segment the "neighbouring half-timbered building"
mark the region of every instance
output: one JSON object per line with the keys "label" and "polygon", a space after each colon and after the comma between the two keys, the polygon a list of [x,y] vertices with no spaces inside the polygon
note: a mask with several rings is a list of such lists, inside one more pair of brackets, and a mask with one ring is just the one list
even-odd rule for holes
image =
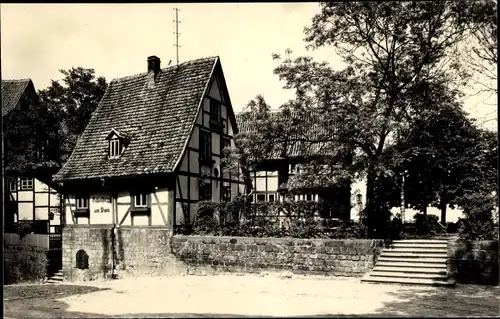
{"label": "neighbouring half-timbered building", "polygon": [[215,57],[198,59],[161,69],[159,57],[152,56],[147,59],[147,73],[115,79],[111,82],[71,155],[60,171],[54,176],[54,180],[60,183],[65,196],[64,210],[66,225],[91,226],[97,225],[138,226],[154,226],[172,229],[175,225],[190,224],[195,218],[197,202],[201,200],[230,200],[240,193],[239,176],[233,176],[221,168],[222,147],[232,144],[233,136],[237,131],[236,122],[219,58]]}
{"label": "neighbouring half-timbered building", "polygon": [[[253,188],[251,198],[252,202],[267,202],[288,200],[325,202],[332,205],[333,211],[329,212],[329,217],[338,218],[348,220],[350,216],[351,204],[350,183],[321,183],[321,173],[311,174],[314,178],[318,177],[319,183],[306,183],[291,194],[286,184],[294,175],[300,173],[301,164],[322,160],[331,157],[329,142],[311,142],[292,136],[298,132],[286,126],[293,126],[295,115],[285,115],[281,112],[271,111],[270,116],[277,117],[276,121],[281,121],[284,131],[291,133],[282,137],[287,140],[278,142],[261,162],[258,166],[258,170],[251,172]],[[251,118],[240,113],[236,115],[239,131],[250,133],[259,129],[257,124]],[[315,129],[305,132],[299,132],[311,141],[315,141],[316,131],[321,130],[314,121],[315,116],[301,116],[300,121],[305,122],[300,126],[305,128],[310,127]]]}
{"label": "neighbouring half-timbered building", "polygon": [[[36,224],[32,231],[42,233],[57,233],[61,231],[61,203],[59,195],[51,181],[52,174],[56,172],[58,168],[26,169],[21,172],[17,169],[15,163],[11,162],[14,157],[7,157],[4,168],[5,172],[5,210],[4,215],[6,227],[22,223]],[[37,96],[33,82],[29,78],[20,80],[2,80],[2,119],[4,127],[4,143],[6,152],[23,152],[23,148],[28,149],[40,149],[36,153],[35,158],[24,158],[33,161],[30,165],[35,166],[43,160],[43,141],[36,142],[36,136],[28,141],[22,140],[15,134],[21,130],[33,130],[32,123],[27,113],[39,107]]]}

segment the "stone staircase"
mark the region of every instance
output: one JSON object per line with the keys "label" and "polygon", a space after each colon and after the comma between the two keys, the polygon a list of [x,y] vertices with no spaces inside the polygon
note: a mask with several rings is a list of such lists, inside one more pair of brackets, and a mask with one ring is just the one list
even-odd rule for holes
{"label": "stone staircase", "polygon": [[64,276],[61,270],[59,270],[51,276],[50,276],[46,282],[48,284],[55,284],[60,283],[64,281]]}
{"label": "stone staircase", "polygon": [[392,283],[443,286],[454,286],[456,283],[448,278],[447,267],[447,239],[435,239],[429,240],[415,239],[413,240],[398,240],[394,241],[391,248],[383,249],[372,271],[366,274],[360,281],[374,283]]}

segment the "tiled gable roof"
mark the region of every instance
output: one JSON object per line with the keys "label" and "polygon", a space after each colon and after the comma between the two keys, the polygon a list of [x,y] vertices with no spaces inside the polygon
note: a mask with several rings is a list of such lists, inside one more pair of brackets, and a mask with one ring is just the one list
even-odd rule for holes
{"label": "tiled gable roof", "polygon": [[[179,65],[162,69],[158,74],[153,87],[149,87],[147,73],[115,79],[110,84],[68,160],[58,173],[54,176],[54,180],[59,181],[94,178],[100,178],[172,172],[174,170],[191,133],[201,101],[215,67],[220,64],[217,56],[189,61]],[[106,138],[112,129],[128,137],[130,143],[118,159],[108,159],[109,142]]]}
{"label": "tiled gable roof", "polygon": [[16,107],[26,89],[32,80],[29,79],[22,79],[18,80],[2,80],[1,88],[2,102],[2,117],[6,115]]}
{"label": "tiled gable roof", "polygon": [[[331,148],[330,141],[320,141],[326,136],[327,128],[325,125],[335,125],[322,122],[324,123],[319,124],[317,119],[320,114],[313,111],[309,114],[303,114],[291,113],[285,114],[277,110],[272,110],[270,116],[275,118],[283,126],[282,130],[292,134],[287,135],[289,139],[286,145],[286,152],[284,152],[284,145],[281,143],[276,143],[273,149],[268,156],[267,160],[282,159],[284,153],[287,158],[292,158],[323,155],[329,155]],[[254,123],[251,117],[246,116],[242,116],[243,112],[236,115],[236,120],[238,127],[240,133],[248,133],[255,132],[259,130],[258,124]],[[305,129],[305,132],[300,132],[299,129]],[[299,126],[296,125],[297,122],[301,122]]]}

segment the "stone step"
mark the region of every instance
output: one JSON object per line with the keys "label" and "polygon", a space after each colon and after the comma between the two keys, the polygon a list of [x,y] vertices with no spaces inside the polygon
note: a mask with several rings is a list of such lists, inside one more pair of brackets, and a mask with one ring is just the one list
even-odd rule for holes
{"label": "stone step", "polygon": [[433,247],[421,247],[423,248],[417,247],[393,247],[395,248],[385,249],[381,252],[399,252],[418,253],[447,253],[447,248]]}
{"label": "stone step", "polygon": [[395,272],[388,272],[378,271],[374,271],[370,273],[370,277],[395,277],[400,278],[425,279],[446,280],[448,275],[444,274],[422,273],[417,273]]}
{"label": "stone step", "polygon": [[448,240],[444,239],[434,239],[430,240],[424,239],[406,239],[402,240],[394,240],[393,243],[409,243],[428,244],[440,244],[444,243],[447,244],[448,242]]}
{"label": "stone step", "polygon": [[437,258],[446,259],[447,257],[447,253],[441,252],[419,252],[397,251],[382,251],[382,252],[379,257],[388,257],[409,258]]}
{"label": "stone step", "polygon": [[401,267],[424,268],[441,268],[445,269],[447,268],[446,264],[446,260],[442,261],[423,262],[423,260],[419,259],[416,261],[413,259],[407,259],[381,260],[379,259],[375,266]]}
{"label": "stone step", "polygon": [[372,277],[368,275],[361,279],[362,282],[372,283],[393,284],[406,284],[421,285],[442,286],[451,287],[455,286],[455,281],[451,280],[439,280],[427,279],[415,278],[417,279],[409,278],[383,277]]}
{"label": "stone step", "polygon": [[408,266],[402,267],[394,266],[389,263],[388,264],[390,265],[382,264],[384,265],[377,264],[373,269],[374,272],[393,272],[416,273],[422,273],[437,274],[441,274],[445,275],[447,274],[447,270],[446,266],[442,267],[422,267]]}
{"label": "stone step", "polygon": [[440,244],[429,244],[411,243],[394,243],[392,248],[398,248],[417,249],[438,249],[447,250],[448,245],[439,243]]}
{"label": "stone step", "polygon": [[62,272],[63,271],[59,271],[53,274],[53,275],[49,277],[49,281],[57,282],[61,282],[64,281],[64,276]]}
{"label": "stone step", "polygon": [[64,281],[64,278],[60,277],[51,277],[47,280],[51,281],[55,281],[60,282]]}

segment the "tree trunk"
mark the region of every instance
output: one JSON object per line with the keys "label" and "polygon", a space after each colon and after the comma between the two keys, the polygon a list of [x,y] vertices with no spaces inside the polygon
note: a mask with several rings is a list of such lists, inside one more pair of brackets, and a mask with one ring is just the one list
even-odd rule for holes
{"label": "tree trunk", "polygon": [[376,232],[375,225],[376,225],[375,221],[378,216],[374,216],[375,212],[375,202],[374,204],[375,196],[375,173],[373,169],[369,167],[367,174],[366,198],[366,203],[364,211],[362,214],[362,218],[365,219],[365,224],[368,228],[368,231],[371,238]]}
{"label": "tree trunk", "polygon": [[423,209],[423,212],[424,216],[427,216],[427,212],[428,204],[426,204]]}
{"label": "tree trunk", "polygon": [[401,180],[400,199],[400,210],[401,218],[404,222],[405,216],[405,207],[406,209],[405,200],[404,182],[405,183],[404,173],[402,174],[401,175]]}
{"label": "tree trunk", "polygon": [[240,165],[240,168],[242,173],[242,177],[245,187],[243,210],[242,214],[240,217],[240,223],[244,222],[246,220],[250,213],[250,204],[251,206],[250,199],[250,194],[252,190],[252,182],[251,175],[250,171],[246,165],[246,161],[244,159],[242,165]]}
{"label": "tree trunk", "polygon": [[444,225],[446,225],[446,215],[447,205],[446,201],[445,201],[441,199],[440,205],[441,215],[441,223]]}

